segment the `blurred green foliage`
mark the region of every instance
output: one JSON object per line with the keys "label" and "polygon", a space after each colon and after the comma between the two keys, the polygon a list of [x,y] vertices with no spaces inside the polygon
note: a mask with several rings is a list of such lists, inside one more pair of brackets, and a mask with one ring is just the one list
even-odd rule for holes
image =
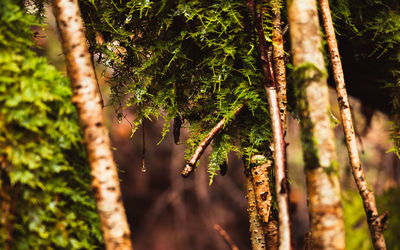
{"label": "blurred green foliage", "polygon": [[343,213],[345,226],[346,240],[346,248],[352,250],[350,249],[368,250],[373,248],[372,243],[370,239],[369,231],[364,208],[361,197],[357,192],[351,191],[347,191],[342,194]]}
{"label": "blurred green foliage", "polygon": [[400,203],[400,188],[394,188],[387,190],[377,197],[377,203],[380,213],[387,211],[389,215],[387,223],[387,229],[384,233],[385,238],[387,246],[387,249],[400,250],[399,231],[400,233],[400,215],[399,211]]}
{"label": "blurred green foliage", "polygon": [[[346,245],[347,249],[351,249],[368,250],[373,248],[371,242],[363,204],[359,194],[353,191],[345,191],[342,198],[344,210],[344,216],[346,235]],[[384,233],[387,249],[396,250],[400,249],[399,235],[400,229],[400,215],[398,211],[400,204],[400,188],[394,188],[386,191],[376,197],[376,199],[378,206],[378,210],[381,214],[384,212],[388,212],[389,216],[387,223],[387,227]]]}
{"label": "blurred green foliage", "polygon": [[72,93],[67,78],[46,63],[46,59],[38,57],[31,49],[35,46],[33,42],[33,34],[30,27],[38,24],[37,17],[26,13],[13,0],[2,0],[0,4],[0,159],[1,163],[0,174],[0,199],[2,210],[0,216],[0,248],[4,248],[6,244],[12,249],[99,249],[103,248],[100,226],[93,195],[90,188],[91,178],[85,149],[83,145],[76,111],[70,100]]}

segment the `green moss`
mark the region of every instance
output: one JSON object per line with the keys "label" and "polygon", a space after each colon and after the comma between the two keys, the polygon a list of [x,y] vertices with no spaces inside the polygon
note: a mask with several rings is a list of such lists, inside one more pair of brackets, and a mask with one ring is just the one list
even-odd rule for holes
{"label": "green moss", "polygon": [[[11,0],[0,1],[0,151],[2,166],[0,170],[0,190],[8,190],[9,202],[15,202],[15,210],[9,219],[13,229],[10,249],[99,249],[103,248],[99,219],[90,186],[91,178],[85,149],[81,143],[83,139],[80,130],[76,111],[70,100],[72,93],[67,79],[53,67],[47,64],[46,60],[37,56],[31,49],[33,47],[31,26],[37,24],[35,16],[26,14]],[[0,228],[0,248],[4,249],[9,227],[2,224]]]}
{"label": "green moss", "polygon": [[259,154],[260,155],[256,155],[252,157],[251,167],[252,166],[258,166],[264,164],[268,162],[268,158],[266,156]]}
{"label": "green moss", "polygon": [[327,167],[323,167],[324,172],[328,174],[329,175],[337,175],[338,177],[339,173],[339,166],[340,166],[338,161],[334,160],[331,160],[330,165]]}

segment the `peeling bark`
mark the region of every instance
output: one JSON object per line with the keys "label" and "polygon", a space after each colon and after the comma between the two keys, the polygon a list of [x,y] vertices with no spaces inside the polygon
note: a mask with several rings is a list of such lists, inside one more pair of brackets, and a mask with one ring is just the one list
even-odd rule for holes
{"label": "peeling bark", "polygon": [[267,97],[273,135],[273,140],[274,150],[273,154],[275,171],[275,184],[279,214],[279,249],[291,249],[290,238],[290,222],[288,208],[288,191],[286,176],[286,164],[285,145],[282,128],[280,111],[279,106],[275,79],[271,59],[269,58],[268,51],[267,40],[266,42],[263,26],[263,7],[259,13],[253,0],[247,0],[247,4],[254,17],[258,38],[258,44],[264,75],[264,85]]}
{"label": "peeling bark", "polygon": [[269,174],[271,170],[272,166],[272,161],[263,155],[254,155],[250,161],[250,167],[252,176],[252,180],[256,202],[257,209],[260,221],[265,233],[268,231],[268,225],[272,203],[272,197],[271,190],[269,182]]}
{"label": "peeling bark", "polygon": [[62,42],[63,51],[66,57],[67,69],[73,91],[72,102],[76,105],[80,119],[81,126],[84,133],[84,140],[88,152],[92,178],[92,187],[94,191],[106,248],[111,250],[132,249],[130,238],[130,231],[122,201],[117,170],[113,157],[110,145],[110,141],[108,132],[104,122],[100,97],[90,55],[88,49],[84,32],[84,25],[80,13],[77,0],[53,0],[55,14]]}
{"label": "peeling bark", "polygon": [[270,218],[267,226],[266,237],[266,245],[268,250],[277,250],[279,245],[278,225],[278,221],[274,218],[276,216],[270,216]]}
{"label": "peeling bark", "polygon": [[250,228],[249,227],[250,235],[250,239],[252,247],[252,250],[262,250],[266,249],[266,246],[264,233],[260,220],[257,210],[256,200],[255,195],[252,179],[250,175],[249,175],[247,176],[246,177],[247,194],[248,204],[248,209]]}
{"label": "peeling bark", "polygon": [[320,0],[320,5],[330,56],[334,77],[343,127],[353,176],[362,199],[374,248],[378,250],[382,250],[386,249],[386,246],[383,233],[383,226],[379,223],[374,223],[378,217],[378,211],[376,205],[374,194],[369,188],[362,168],[358,151],[356,137],[353,125],[352,116],[347,94],[343,71],[339,52],[331,15],[331,13],[328,0]]}
{"label": "peeling bark", "polygon": [[292,52],[295,69],[295,75],[297,83],[296,90],[298,97],[298,104],[301,122],[303,151],[308,195],[309,200],[308,207],[310,217],[311,233],[311,242],[313,249],[345,249],[345,241],[342,208],[340,196],[340,185],[338,177],[333,129],[331,125],[329,114],[329,101],[324,62],[321,47],[320,29],[316,4],[315,0],[288,0],[288,9]]}

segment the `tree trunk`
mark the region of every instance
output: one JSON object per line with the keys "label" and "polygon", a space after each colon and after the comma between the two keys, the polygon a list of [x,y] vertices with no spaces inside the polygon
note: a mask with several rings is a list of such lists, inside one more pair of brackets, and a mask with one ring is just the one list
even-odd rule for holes
{"label": "tree trunk", "polygon": [[252,180],[256,202],[257,209],[260,221],[265,234],[268,230],[268,226],[272,204],[272,198],[271,189],[269,183],[269,174],[272,168],[273,161],[263,155],[257,154],[252,156],[250,161],[250,165]]}
{"label": "tree trunk", "polygon": [[247,194],[248,204],[248,208],[247,210],[249,215],[250,233],[250,239],[252,247],[252,250],[264,250],[266,246],[264,233],[257,210],[256,200],[255,195],[252,179],[250,174],[249,173],[246,177]]}
{"label": "tree trunk", "polygon": [[326,78],[323,55],[321,51],[321,40],[317,9],[315,0],[288,0],[288,10],[294,69],[295,86],[298,97],[297,103],[299,110],[301,122],[302,138],[308,196],[308,202],[311,230],[311,243],[313,249],[345,249],[345,241],[339,179],[336,158],[333,130],[330,119],[328,88]]}
{"label": "tree trunk", "polygon": [[102,110],[101,101],[89,52],[84,32],[84,27],[77,0],[54,0],[54,9],[57,22],[61,37],[63,50],[66,58],[67,68],[73,91],[72,101],[76,106],[79,114],[81,126],[84,133],[84,140],[88,152],[91,171],[93,177],[92,186],[94,191],[106,248],[111,250],[132,249],[130,238],[130,230],[128,225],[124,207],[122,201],[117,170],[113,157],[110,145],[110,141],[108,131],[105,125]]}
{"label": "tree trunk", "polygon": [[269,111],[271,120],[271,124],[273,135],[274,156],[275,176],[275,185],[279,214],[279,249],[291,249],[290,226],[288,207],[288,192],[286,176],[286,162],[285,145],[282,128],[280,111],[278,101],[278,97],[272,63],[268,55],[268,48],[263,26],[263,7],[258,13],[254,0],[247,0],[247,4],[254,17],[258,38],[258,44],[264,75],[264,85],[267,97]]}
{"label": "tree trunk", "polygon": [[344,77],[340,56],[337,43],[328,0],[320,0],[320,5],[330,56],[338,98],[339,105],[348,152],[353,176],[362,199],[373,244],[375,249],[384,250],[386,247],[383,232],[383,225],[378,223],[374,223],[378,217],[378,213],[373,192],[369,190],[367,182],[362,168],[358,151],[357,143],[352,120],[352,116],[348,99]]}

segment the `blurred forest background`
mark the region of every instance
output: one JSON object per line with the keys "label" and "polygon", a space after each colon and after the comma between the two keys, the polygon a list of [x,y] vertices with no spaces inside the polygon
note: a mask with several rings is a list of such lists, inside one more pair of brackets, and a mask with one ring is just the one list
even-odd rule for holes
{"label": "blurred forest background", "polygon": [[[217,176],[209,187],[206,158],[209,150],[204,154],[197,170],[190,178],[184,179],[180,177],[180,171],[184,165],[184,145],[174,145],[172,134],[168,134],[160,144],[163,120],[145,121],[145,167],[142,166],[142,153],[143,147],[142,128],[130,139],[132,129],[130,121],[134,120],[133,112],[126,111],[124,119],[117,119],[113,107],[107,105],[110,91],[107,85],[107,78],[111,73],[98,66],[97,73],[105,103],[105,110],[117,164],[121,172],[121,186],[129,223],[132,227],[133,243],[136,249],[162,250],[185,249],[201,250],[206,249],[230,249],[214,228],[215,223],[220,225],[230,236],[240,249],[249,249],[247,202],[245,195],[245,183],[242,160],[235,154],[231,154],[228,163],[228,171],[226,176]],[[376,195],[379,212],[389,211],[389,219],[385,236],[388,249],[400,249],[400,211],[400,161],[394,152],[389,152],[393,146],[389,136],[391,127],[388,117],[390,101],[383,96],[373,97],[374,92],[367,94],[354,91],[350,88],[349,93],[364,100],[352,97],[350,101],[354,112],[354,120],[359,141],[362,162],[368,179]],[[342,128],[339,122],[335,128],[336,142],[343,193],[343,199],[346,233],[346,244],[348,249],[372,249],[361,199],[358,194],[350,171]],[[299,125],[297,121],[290,118],[286,140],[289,144],[287,150],[290,185],[290,208],[295,249],[302,249],[304,237],[308,229],[308,218]],[[34,27],[36,33],[37,53],[48,58],[48,61],[61,71],[65,72],[64,61],[53,16],[49,10],[46,29]],[[332,114],[339,119],[340,115],[335,98],[336,94],[332,88],[331,93]],[[188,133],[183,129],[180,141],[184,141]],[[345,71],[345,76],[351,75]],[[348,81],[349,87],[353,83]]]}

